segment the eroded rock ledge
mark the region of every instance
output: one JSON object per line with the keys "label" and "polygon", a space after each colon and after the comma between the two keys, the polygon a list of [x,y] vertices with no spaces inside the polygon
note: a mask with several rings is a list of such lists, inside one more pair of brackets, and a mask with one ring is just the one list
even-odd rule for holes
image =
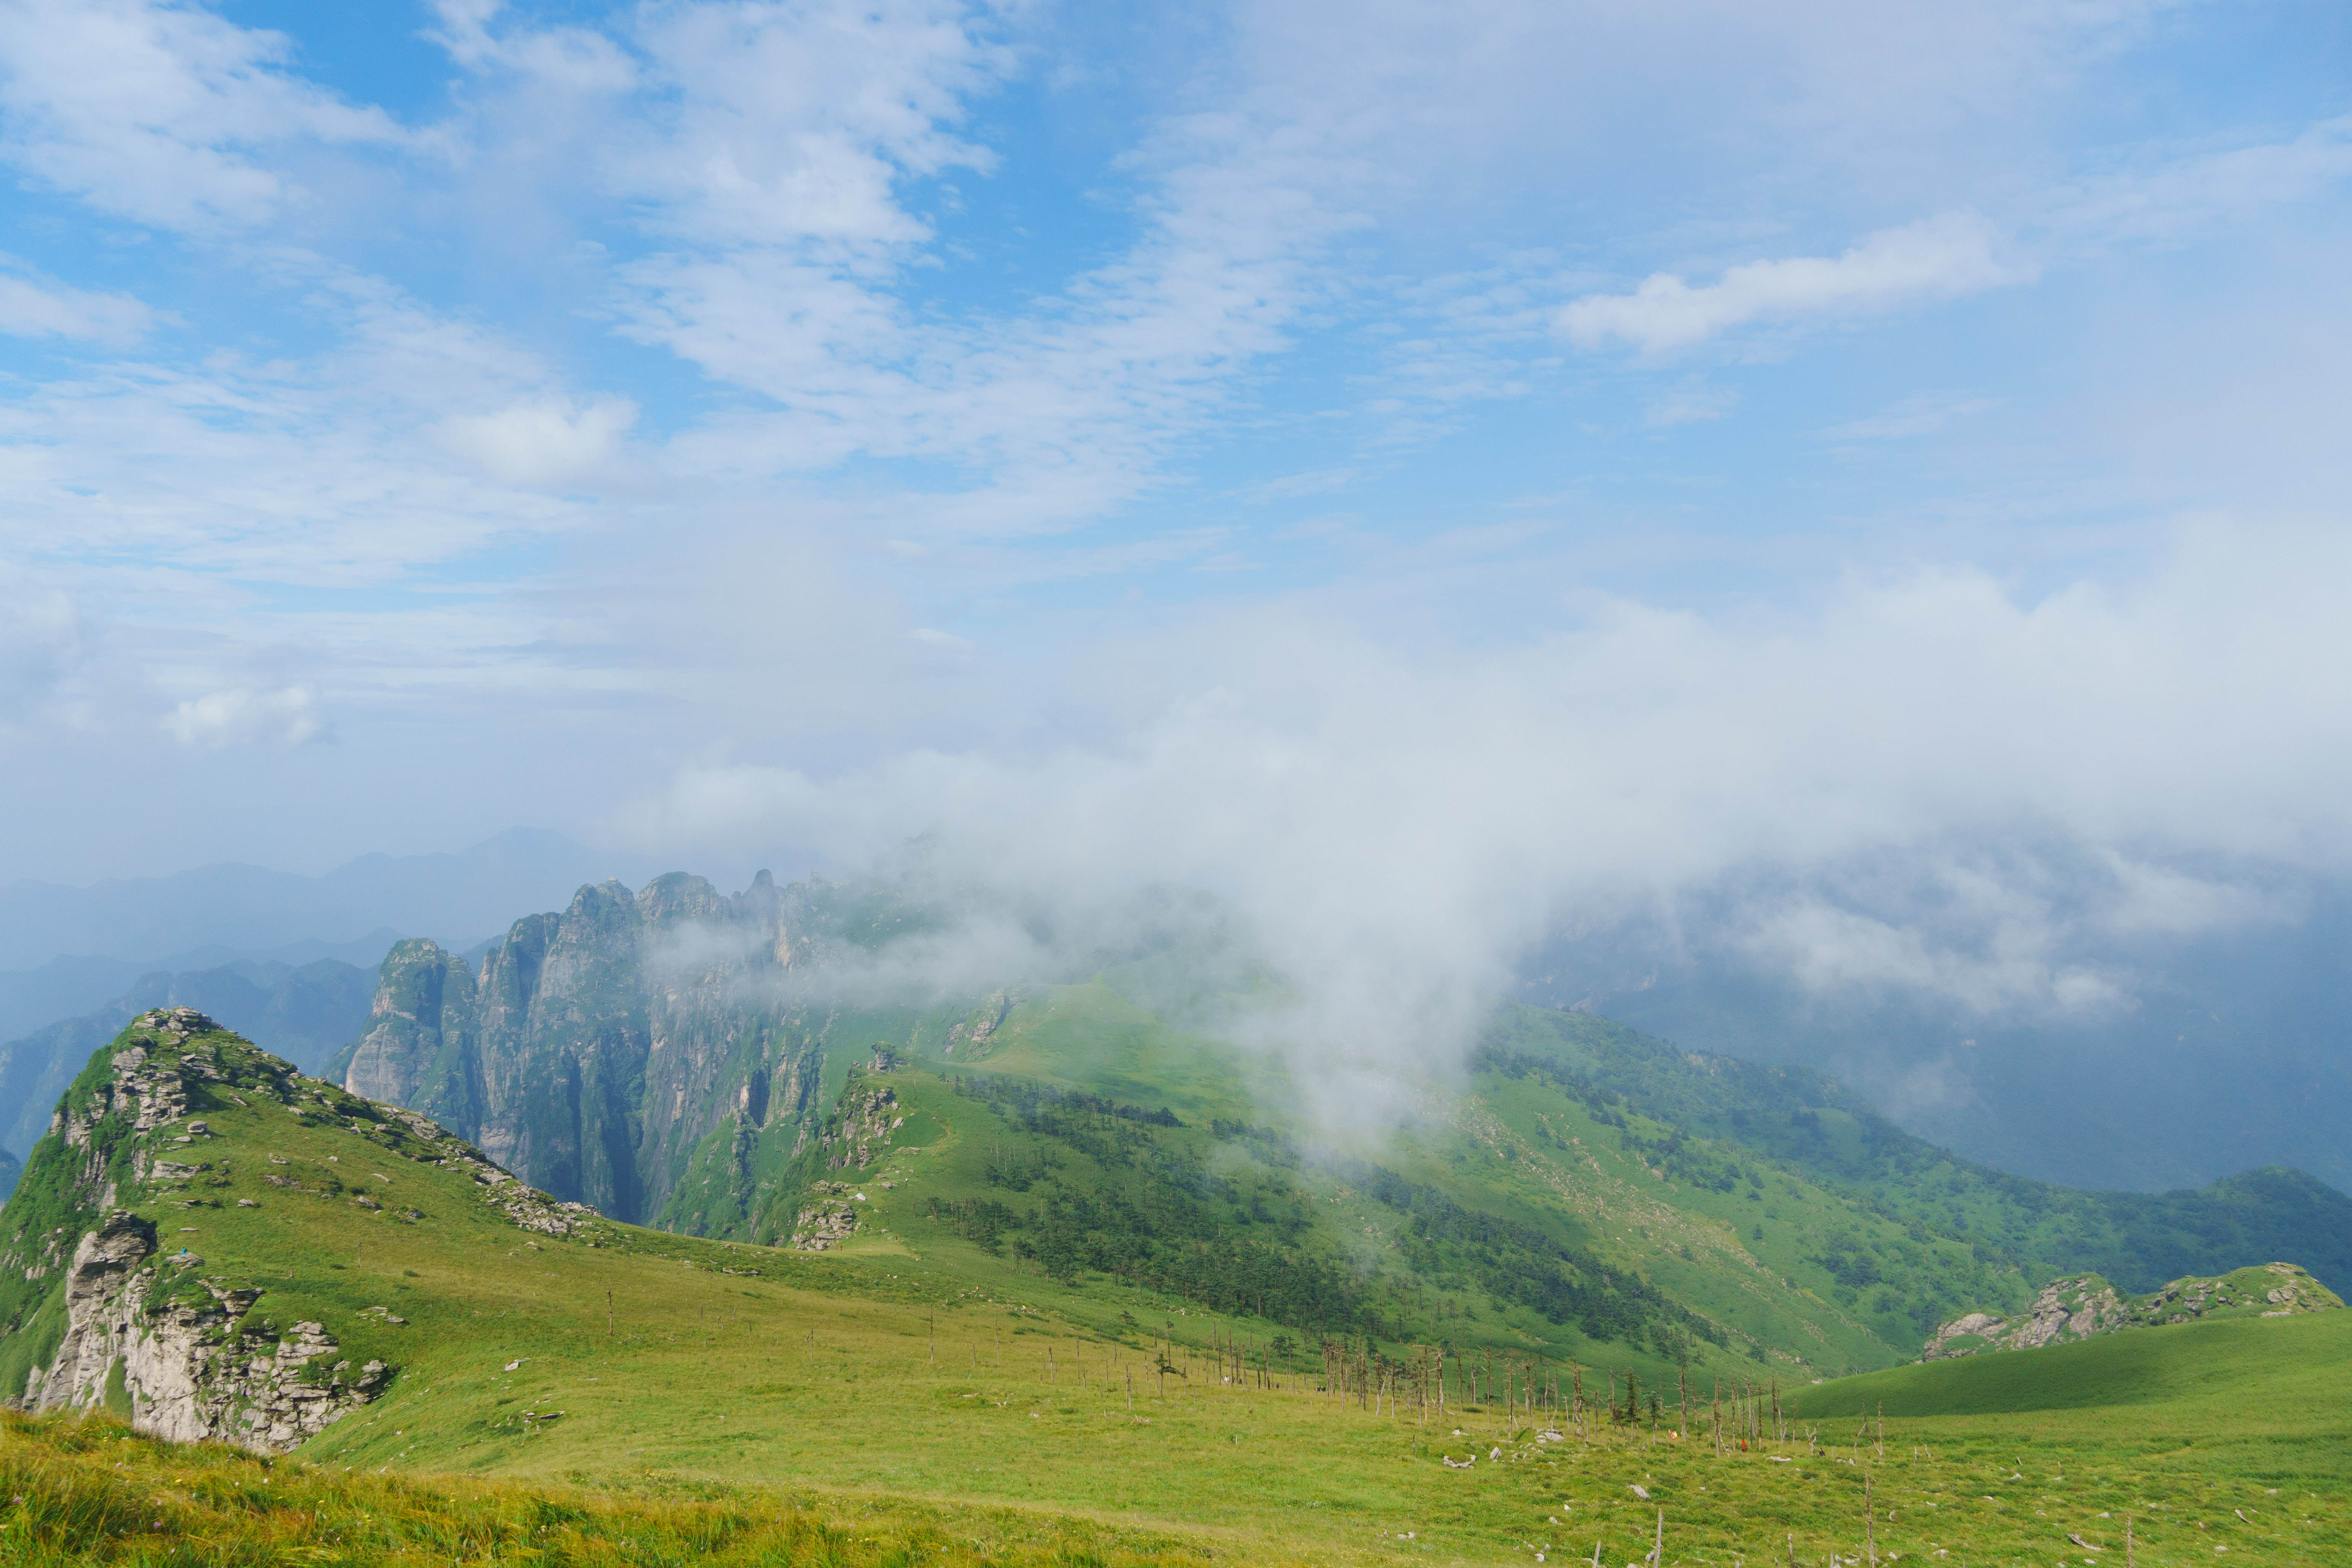
{"label": "eroded rock ledge", "polygon": [[2026,1349],[2067,1342],[2133,1328],[2187,1322],[2214,1316],[2279,1317],[2343,1308],[2344,1302],[2298,1265],[2276,1262],[2215,1277],[2185,1277],[2143,1297],[2122,1294],[2099,1274],[2063,1277],[2044,1286],[2029,1310],[2007,1316],[1974,1311],[1939,1326],[1926,1342],[1922,1360],[1949,1359],[1988,1352]]}
{"label": "eroded rock ledge", "polygon": [[128,1405],[136,1429],[173,1441],[220,1439],[265,1453],[289,1449],[370,1400],[389,1383],[393,1370],[379,1359],[354,1369],[322,1323],[301,1321],[282,1333],[251,1320],[258,1290],[230,1289],[198,1274],[203,1259],[191,1255],[158,1259],[155,1226],[133,1212],[119,1209],[79,1244],[67,1279],[67,1328],[51,1367],[34,1370],[23,1401],[31,1409]]}
{"label": "eroded rock ledge", "polygon": [[[9,1229],[0,1243],[0,1344],[20,1333],[38,1359],[5,1402],[28,1410],[109,1407],[127,1416],[136,1430],[173,1440],[219,1439],[265,1453],[299,1446],[388,1387],[395,1370],[380,1359],[355,1365],[323,1322],[270,1322],[253,1310],[262,1292],[211,1278],[201,1257],[160,1247],[156,1222],[140,1211],[196,1202],[184,1194],[191,1179],[215,1168],[205,1156],[216,1135],[190,1111],[209,1105],[274,1108],[310,1126],[336,1126],[374,1144],[379,1155],[467,1172],[483,1203],[518,1228],[551,1236],[579,1235],[601,1215],[532,1188],[419,1113],[376,1104],[302,1074],[189,1008],[142,1014],[68,1090],[5,1211]],[[269,1174],[272,1186],[305,1191],[292,1177]]]}

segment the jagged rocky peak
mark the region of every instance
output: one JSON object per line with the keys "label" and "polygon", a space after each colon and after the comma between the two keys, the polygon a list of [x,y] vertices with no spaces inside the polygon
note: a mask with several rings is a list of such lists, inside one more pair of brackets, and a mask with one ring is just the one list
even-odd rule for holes
{"label": "jagged rocky peak", "polygon": [[2064,1343],[2133,1328],[2181,1323],[2216,1316],[2281,1317],[2343,1308],[2344,1302],[2297,1264],[2274,1262],[2215,1277],[2185,1277],[2144,1296],[2125,1295],[2096,1273],[2065,1277],[2045,1285],[2027,1310],[2006,1316],[1975,1310],[1939,1326],[1927,1340],[1923,1360],[1948,1359],[1988,1352],[2026,1349]]}
{"label": "jagged rocky peak", "polygon": [[[386,958],[368,1029],[335,1068],[350,1090],[413,1108],[441,1121],[535,1184],[628,1220],[655,1221],[697,1143],[727,1118],[752,1129],[803,1113],[818,1080],[826,1014],[808,1000],[812,977],[845,945],[849,893],[818,879],[781,888],[766,871],[731,897],[700,877],[679,871],[656,878],[634,893],[616,880],[582,886],[564,910],[523,917],[484,957],[478,973],[430,942],[402,942]],[[871,897],[856,912],[871,920]]]}
{"label": "jagged rocky peak", "polygon": [[[471,1175],[481,1203],[520,1228],[572,1234],[597,1216],[530,1188],[423,1115],[371,1102],[300,1072],[190,1008],[143,1013],[94,1057],[66,1093],[0,1217],[0,1388],[10,1405],[37,1410],[108,1405],[125,1411],[135,1429],[178,1440],[219,1439],[268,1453],[292,1447],[381,1393],[394,1373],[381,1359],[355,1365],[324,1322],[303,1321],[284,1329],[252,1319],[259,1290],[236,1285],[200,1254],[162,1244],[156,1215],[205,1201],[197,1184],[226,1184],[233,1147],[215,1123],[260,1111],[364,1138],[372,1161],[405,1160]],[[300,1182],[271,1173],[271,1187],[299,1194]]]}

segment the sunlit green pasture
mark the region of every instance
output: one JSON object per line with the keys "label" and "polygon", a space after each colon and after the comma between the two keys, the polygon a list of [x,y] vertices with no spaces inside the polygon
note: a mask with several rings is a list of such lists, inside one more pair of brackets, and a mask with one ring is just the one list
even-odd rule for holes
{"label": "sunlit green pasture", "polygon": [[[593,1222],[571,1238],[530,1235],[504,1221],[465,1170],[407,1160],[361,1128],[225,1100],[208,1105],[203,1170],[146,1203],[181,1273],[263,1290],[251,1319],[328,1321],[352,1358],[381,1356],[399,1370],[389,1390],[274,1468],[221,1453],[173,1452],[67,1418],[7,1428],[0,1562],[488,1563],[1566,1562],[1732,1563],[2120,1562],[2128,1527],[2134,1563],[2326,1563],[2351,1555],[2352,1314],[2211,1322],[1817,1384],[1747,1363],[1683,1382],[1651,1357],[1575,1366],[1509,1314],[1489,1313],[1443,1384],[1408,1375],[1333,1392],[1319,1344],[1275,1354],[1276,1324],[1212,1316],[1098,1277],[1062,1285],[930,1227],[917,1208],[923,1163],[974,1158],[947,1122],[981,1114],[906,1077],[908,1138],[856,1176],[871,1220],[843,1251],[813,1256]],[[1585,1148],[1557,1109],[1534,1101],[1503,1108],[1568,1148]],[[1632,1393],[1633,1421],[1609,1418]],[[1371,1350],[1410,1363],[1409,1344]]]}
{"label": "sunlit green pasture", "polygon": [[[299,1456],[320,1479],[413,1476],[434,1496],[461,1497],[471,1477],[625,1500],[712,1486],[751,1514],[789,1495],[835,1510],[880,1506],[903,1527],[940,1530],[1005,1506],[1073,1521],[1072,1552],[1098,1529],[1245,1561],[1501,1561],[1641,1560],[1664,1528],[1667,1563],[1776,1561],[1880,1554],[1954,1563],[2092,1561],[2067,1532],[2116,1552],[2129,1514],[2138,1563],[2209,1561],[2220,1544],[2257,1562],[2322,1563],[2351,1546],[2344,1317],[2212,1323],[1781,1391],[1785,1436],[1775,1438],[1769,1384],[1759,1396],[1759,1444],[1738,1446],[1744,1417],[1723,1405],[1727,1448],[1717,1457],[1712,1384],[1684,1412],[1671,1384],[1653,1430],[1646,1390],[1633,1430],[1592,1415],[1612,1391],[1592,1373],[1586,1419],[1448,1396],[1446,1410],[1328,1396],[1310,1363],[1264,1387],[1254,1351],[1239,1384],[1225,1382],[1202,1350],[1236,1326],[1169,1310],[1119,1323],[1116,1300],[1007,1289],[876,1243],[863,1256],[799,1257],[609,1226],[601,1244],[530,1237],[493,1221],[438,1171],[378,1163],[427,1214],[415,1226],[310,1196],[266,1195],[262,1210],[195,1210],[193,1239],[246,1261],[276,1315],[382,1305],[408,1321],[366,1331],[403,1371],[387,1397],[330,1429]],[[2075,1364],[2150,1345],[2164,1366],[2197,1363],[2196,1335],[2215,1342],[2213,1378],[2108,1369],[2137,1404],[1975,1414],[2042,1384],[2074,1401]],[[320,1149],[352,1163],[349,1133],[271,1127],[289,1170]]]}

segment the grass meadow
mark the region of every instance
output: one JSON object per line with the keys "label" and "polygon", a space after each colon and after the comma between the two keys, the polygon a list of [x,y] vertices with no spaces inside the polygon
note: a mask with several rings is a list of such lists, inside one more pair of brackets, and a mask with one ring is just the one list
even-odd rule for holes
{"label": "grass meadow", "polygon": [[[1758,1399],[1679,1410],[1670,1388],[1654,1427],[1645,1392],[1633,1426],[1489,1404],[1433,1409],[1324,1394],[1311,1375],[1269,1389],[1253,1366],[1235,1384],[1196,1347],[1114,1339],[1014,1301],[970,1300],[947,1307],[719,1275],[678,1258],[547,1242],[473,1281],[428,1281],[391,1242],[370,1240],[379,1293],[452,1295],[396,1331],[417,1338],[397,1389],[284,1461],[153,1444],[99,1418],[11,1419],[1,1440],[0,1559],[12,1563],[1080,1563],[1644,1562],[1662,1539],[1664,1563],[2120,1563],[2129,1520],[2134,1563],[2352,1562],[2350,1314],[2148,1330],[2076,1346],[1874,1374]],[[2132,1403],[2085,1405],[2084,1384],[2121,1372]],[[436,1328],[446,1311],[484,1314],[478,1333]]]}
{"label": "grass meadow", "polygon": [[[841,1252],[812,1256],[595,1222],[571,1238],[530,1235],[503,1221],[466,1173],[405,1159],[352,1127],[226,1100],[211,1106],[205,1169],[151,1205],[175,1270],[261,1290],[252,1320],[330,1322],[353,1360],[381,1356],[399,1370],[388,1392],[282,1460],[148,1442],[98,1414],[0,1425],[0,1563],[298,1564],[1628,1563],[2116,1563],[2147,1564],[2352,1563],[2352,1313],[2208,1322],[1829,1382],[1684,1389],[1648,1363],[1574,1367],[1505,1333],[1451,1363],[1441,1408],[1427,1377],[1328,1378],[1321,1346],[1276,1350],[1264,1321],[1222,1318],[1099,1279],[1066,1286],[962,1247],[908,1243],[910,1150],[870,1172],[877,1219]],[[1385,1344],[1390,1367],[1412,1367],[1411,1346]]]}

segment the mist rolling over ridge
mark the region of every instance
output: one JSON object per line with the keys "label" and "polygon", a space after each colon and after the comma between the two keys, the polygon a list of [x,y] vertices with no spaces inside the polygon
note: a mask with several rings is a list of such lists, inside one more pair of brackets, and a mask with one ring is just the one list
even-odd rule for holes
{"label": "mist rolling over ridge", "polygon": [[0,0],[0,1542],[43,1563],[492,1563],[1322,1568],[1621,1563],[2340,1562],[2352,1547],[2352,9],[2323,0],[1450,0],[1089,5],[1050,0]]}
{"label": "mist rolling over ridge", "polygon": [[[2168,570],[2117,595],[2079,588],[2032,603],[1969,574],[1846,587],[1817,608],[1731,626],[1606,605],[1578,628],[1524,647],[1419,656],[1277,616],[1230,621],[1180,665],[1205,684],[1138,710],[1115,743],[1019,756],[926,752],[832,778],[759,764],[696,768],[608,824],[640,843],[815,843],[852,865],[919,824],[934,874],[1003,889],[1066,931],[1118,930],[1139,889],[1192,889],[1209,898],[1282,988],[1247,1026],[1318,1067],[1337,1104],[1456,1065],[1498,999],[1591,1006],[1692,1046],[1831,1068],[1909,1124],[2001,1164],[2066,1181],[2154,1187],[2199,1182],[2275,1156],[2344,1177],[2325,1109],[2343,1105],[2342,801],[2325,784],[2351,736],[2309,648],[2326,638],[2322,603],[2212,531],[2183,534]],[[2326,584],[2343,574],[2341,548],[2310,537],[2274,566]]]}
{"label": "mist rolling over ridge", "polygon": [[[2336,1104],[2335,910],[2352,857],[2344,465],[2347,128],[2328,22],[2303,8],[1848,7],[1377,7],[1341,25],[1307,0],[1233,8],[1204,26],[1056,8],[402,5],[316,32],[301,16],[121,0],[100,12],[27,0],[0,30],[12,248],[1,263],[16,502],[0,557],[0,733],[8,744],[0,955],[31,1029],[121,994],[121,971],[29,973],[68,957],[191,968],[384,932],[468,943],[589,882],[689,866],[738,889],[761,866],[855,879],[912,839],[1010,915],[928,955],[948,968],[1081,947],[1154,899],[1205,899],[1273,981],[1245,1026],[1306,1065],[1336,1118],[1456,1065],[1499,998],[1658,1007],[1659,1028],[1835,1068],[1921,1125],[2053,1173],[2123,1156],[2004,1123],[1997,1081],[2022,1061],[2091,1125],[2146,1124],[2231,1078]],[[2115,1179],[2163,1184],[2259,1151],[2319,1157],[2250,1109],[2222,1135],[2119,1163]]]}

